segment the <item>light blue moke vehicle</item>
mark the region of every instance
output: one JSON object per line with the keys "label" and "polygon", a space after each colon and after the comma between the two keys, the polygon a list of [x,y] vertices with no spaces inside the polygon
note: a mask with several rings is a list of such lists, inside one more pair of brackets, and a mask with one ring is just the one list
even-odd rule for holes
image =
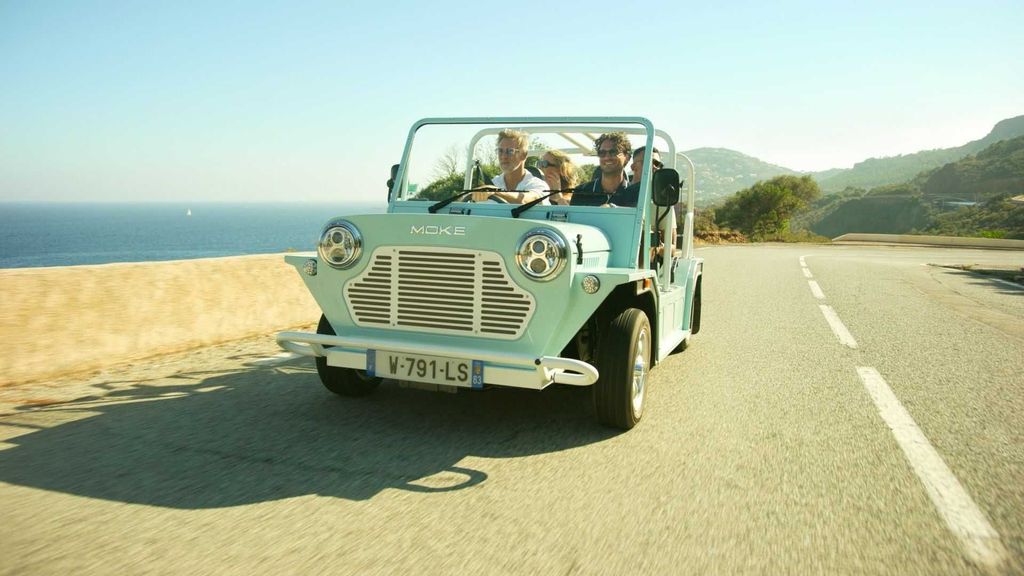
{"label": "light blue moke vehicle", "polygon": [[[431,118],[416,122],[411,128],[400,164],[392,170],[387,213],[333,217],[323,229],[317,253],[288,255],[323,312],[316,334],[286,331],[276,337],[284,349],[315,357],[319,378],[329,391],[349,397],[369,394],[386,378],[411,386],[450,390],[503,386],[541,390],[553,384],[592,387],[598,421],[616,427],[631,429],[644,413],[648,372],[672,352],[684,349],[700,327],[702,260],[693,256],[693,164],[676,150],[671,138],[642,117],[547,117],[539,118]],[[636,206],[523,204],[498,203],[468,192],[494,171],[498,131],[509,128],[528,133],[530,158],[540,158],[547,150],[560,149],[580,168],[593,168],[596,161],[594,141],[602,133],[623,131],[633,147],[659,148],[665,166],[652,174],[650,154],[646,155]],[[681,165],[687,168],[685,204],[680,205]]]}

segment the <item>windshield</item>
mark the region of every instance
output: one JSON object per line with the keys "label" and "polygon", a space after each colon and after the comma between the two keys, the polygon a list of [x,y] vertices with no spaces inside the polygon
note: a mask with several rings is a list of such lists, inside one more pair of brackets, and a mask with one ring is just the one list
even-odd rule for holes
{"label": "windshield", "polygon": [[[668,137],[651,129],[648,121],[641,119],[548,119],[543,120],[511,119],[504,121],[476,121],[471,119],[425,120],[417,124],[411,133],[393,200],[397,202],[429,202],[433,206],[445,201],[454,203],[479,202],[522,205],[533,202],[537,205],[590,206],[631,209],[648,196],[639,174],[643,170],[634,166],[633,152],[651,142],[661,152],[660,163],[674,156],[674,146]],[[597,153],[598,143],[605,149],[601,158]],[[626,195],[623,190],[631,185],[633,189]],[[604,185],[594,185],[598,179]]]}

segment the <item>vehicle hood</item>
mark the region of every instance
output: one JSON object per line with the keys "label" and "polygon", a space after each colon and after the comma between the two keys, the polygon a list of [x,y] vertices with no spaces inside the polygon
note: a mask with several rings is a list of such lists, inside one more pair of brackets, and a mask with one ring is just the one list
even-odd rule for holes
{"label": "vehicle hood", "polygon": [[362,237],[364,250],[371,250],[380,246],[437,246],[492,251],[507,255],[514,254],[522,237],[532,230],[543,228],[555,231],[564,238],[572,254],[577,254],[577,245],[582,246],[584,254],[606,252],[610,249],[608,237],[598,228],[588,225],[519,218],[456,215],[448,214],[374,214],[341,217],[332,219],[328,224],[340,220],[346,220],[357,227]]}

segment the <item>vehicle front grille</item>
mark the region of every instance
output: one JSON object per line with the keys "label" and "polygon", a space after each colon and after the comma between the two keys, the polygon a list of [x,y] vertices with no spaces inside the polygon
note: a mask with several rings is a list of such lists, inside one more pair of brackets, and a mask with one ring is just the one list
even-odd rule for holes
{"label": "vehicle front grille", "polygon": [[443,248],[408,248],[387,247],[374,250],[369,266],[358,276],[345,284],[344,297],[356,325],[360,326],[477,336],[502,339],[515,339],[521,336],[535,309],[534,297],[511,280],[499,255],[495,253]]}

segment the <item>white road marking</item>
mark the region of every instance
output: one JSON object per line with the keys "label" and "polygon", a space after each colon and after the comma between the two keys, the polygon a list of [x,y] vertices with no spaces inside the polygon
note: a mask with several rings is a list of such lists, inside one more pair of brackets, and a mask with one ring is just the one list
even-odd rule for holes
{"label": "white road marking", "polygon": [[822,312],[831,328],[841,343],[851,348],[857,348],[857,343],[852,335],[841,321],[836,313],[830,306],[824,305],[819,305]]}
{"label": "white road marking", "polygon": [[799,259],[799,260],[801,267],[806,267],[807,265],[804,256],[800,256]]}
{"label": "white road marking", "polygon": [[869,393],[883,419],[889,427],[913,469],[922,482],[930,498],[953,534],[960,539],[969,558],[983,566],[998,567],[1005,561],[1007,554],[998,534],[899,401],[878,371],[870,367],[857,367],[858,374]]}
{"label": "white road marking", "polygon": [[274,356],[257,359],[250,362],[250,364],[257,365],[273,365],[286,362],[295,358],[299,357],[299,355],[292,352],[281,352]]}
{"label": "white road marking", "polygon": [[808,283],[813,295],[818,299],[825,299],[825,295],[816,281],[810,280]]}
{"label": "white road marking", "polygon": [[802,270],[806,278],[813,278],[813,276],[811,272],[808,268],[802,268]]}

